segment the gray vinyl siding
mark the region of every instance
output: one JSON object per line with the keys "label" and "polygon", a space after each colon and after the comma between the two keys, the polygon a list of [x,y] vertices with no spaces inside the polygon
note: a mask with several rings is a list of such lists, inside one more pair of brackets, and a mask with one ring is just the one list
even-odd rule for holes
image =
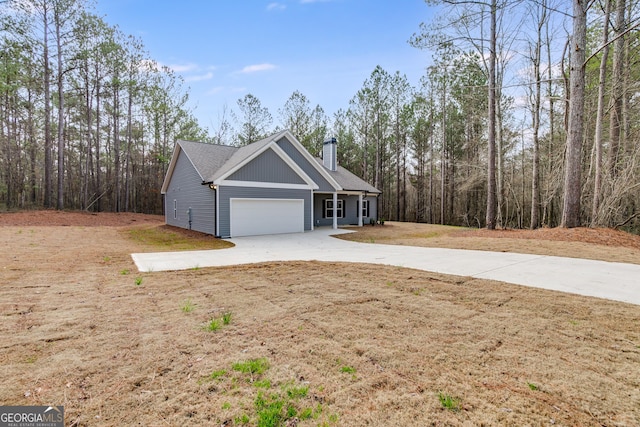
{"label": "gray vinyl siding", "polygon": [[[357,208],[359,197],[352,195],[344,195],[338,194],[338,199],[344,200],[344,218],[338,218],[338,225],[358,225],[358,215]],[[314,197],[314,214],[315,226],[329,226],[333,225],[333,218],[323,218],[324,210],[324,200],[333,198],[333,194],[316,194]],[[363,217],[363,225],[368,225],[371,218],[377,219],[377,197],[363,197],[363,200],[369,200],[369,217]]]}
{"label": "gray vinyl siding", "polygon": [[239,170],[230,175],[227,179],[232,180],[260,182],[300,184],[306,184],[306,182],[279,156],[272,150],[268,149]]}
{"label": "gray vinyl siding", "polygon": [[334,191],[333,187],[318,171],[289,141],[289,140],[283,137],[277,143],[286,153],[319,187],[318,191]]}
{"label": "gray vinyl siding", "polygon": [[[215,234],[215,193],[206,185],[201,185],[202,180],[184,152],[180,152],[177,162],[165,195],[165,220],[168,225],[189,229],[189,218],[188,211],[191,207],[191,229],[209,234]],[[174,219],[174,199],[177,205],[177,218]]]}
{"label": "gray vinyl siding", "polygon": [[[219,195],[219,236],[224,238],[230,236],[230,198],[250,198],[273,199],[304,199],[304,230],[311,230],[311,204],[312,190],[307,190],[245,187],[223,186],[218,187]],[[256,221],[260,221],[260,213],[256,211]]]}

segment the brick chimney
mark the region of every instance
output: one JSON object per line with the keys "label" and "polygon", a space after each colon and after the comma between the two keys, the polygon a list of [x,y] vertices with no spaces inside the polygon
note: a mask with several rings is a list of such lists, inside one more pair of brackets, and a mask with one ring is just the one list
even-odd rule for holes
{"label": "brick chimney", "polygon": [[324,167],[332,171],[337,171],[337,142],[336,138],[330,138],[323,143],[323,155],[322,155]]}

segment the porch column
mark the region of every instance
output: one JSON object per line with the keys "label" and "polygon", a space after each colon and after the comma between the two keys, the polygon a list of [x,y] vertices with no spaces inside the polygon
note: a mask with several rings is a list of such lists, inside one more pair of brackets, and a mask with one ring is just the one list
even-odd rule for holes
{"label": "porch column", "polygon": [[334,192],[333,195],[333,229],[337,229],[337,204],[338,200],[337,196],[337,192]]}
{"label": "porch column", "polygon": [[363,226],[363,219],[362,215],[363,209],[363,196],[361,192],[359,195],[359,200],[358,204],[359,208],[358,217],[358,226],[361,227]]}

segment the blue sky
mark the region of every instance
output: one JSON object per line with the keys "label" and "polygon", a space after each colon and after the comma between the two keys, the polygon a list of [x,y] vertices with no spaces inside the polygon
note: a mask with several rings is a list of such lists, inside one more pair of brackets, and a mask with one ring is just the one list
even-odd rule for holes
{"label": "blue sky", "polygon": [[417,84],[430,60],[430,53],[411,47],[407,42],[421,22],[430,20],[433,10],[420,0],[203,0],[98,0],[97,11],[110,25],[116,25],[124,32],[141,38],[153,59],[172,68],[183,77],[190,90],[190,106],[202,126],[214,129],[225,105],[236,111],[236,101],[248,93],[255,95],[271,112],[275,124],[280,122],[278,111],[295,89],[309,98],[313,107],[319,103],[330,117],[340,108],[346,109],[350,100],[378,64],[391,73],[397,70],[406,75],[412,84]]}

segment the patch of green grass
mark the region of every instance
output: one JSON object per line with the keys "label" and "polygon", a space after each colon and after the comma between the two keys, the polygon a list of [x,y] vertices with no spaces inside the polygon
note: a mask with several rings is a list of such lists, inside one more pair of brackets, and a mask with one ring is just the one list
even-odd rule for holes
{"label": "patch of green grass", "polygon": [[32,364],[36,362],[38,358],[34,355],[27,357],[25,360],[26,363]]}
{"label": "patch of green grass", "polygon": [[242,362],[237,362],[232,365],[232,369],[239,372],[252,375],[261,375],[269,369],[269,361],[265,358],[260,358],[256,359],[252,359]]}
{"label": "patch of green grass", "polygon": [[443,408],[456,412],[460,409],[461,405],[460,400],[448,394],[439,391],[438,396],[439,400]]}
{"label": "patch of green grass", "polygon": [[283,412],[283,407],[285,406],[285,402],[277,395],[272,395],[266,396],[264,393],[260,392],[256,398],[255,403],[258,418],[257,425],[259,427],[277,427],[281,425],[285,418]]}
{"label": "patch of green grass", "polygon": [[539,388],[536,384],[529,382],[527,382],[527,384],[530,390],[535,391],[539,390]]}
{"label": "patch of green grass", "polygon": [[143,282],[143,278],[141,277],[136,277],[135,280],[135,284],[136,286],[140,286],[142,283]]}
{"label": "patch of green grass", "polygon": [[[245,396],[239,403],[233,403],[233,410],[237,407],[239,415],[233,419],[233,425],[249,425],[261,427],[281,427],[291,424],[292,420],[304,421],[309,420],[317,420],[314,425],[337,425],[338,415],[323,414],[323,405],[311,406],[310,386],[293,380],[274,385],[268,375],[270,364],[268,358],[255,358],[233,363],[229,372],[222,370],[215,371],[207,377],[202,378],[203,382],[214,379],[221,382],[220,387],[235,396]],[[223,410],[232,408],[231,404],[225,402],[221,404]]]}
{"label": "patch of green grass", "polygon": [[302,421],[312,418],[314,414],[314,412],[312,408],[305,408],[299,412],[299,419]]}
{"label": "patch of green grass", "polygon": [[107,256],[104,256],[103,259],[104,262],[108,262],[111,261],[111,257]]}
{"label": "patch of green grass", "polygon": [[209,375],[209,379],[214,380],[216,380],[221,378],[228,372],[225,370],[216,370]]}
{"label": "patch of green grass", "polygon": [[195,308],[195,306],[190,299],[186,299],[181,308],[182,311],[186,313],[188,313],[192,312]]}
{"label": "patch of green grass", "polygon": [[120,274],[123,275],[128,275],[130,272],[130,270],[126,269],[124,269],[120,271]]}
{"label": "patch of green grass", "polygon": [[210,332],[214,332],[220,329],[220,323],[219,319],[211,319],[207,325],[205,327],[206,330]]}
{"label": "patch of green grass", "polygon": [[250,417],[246,414],[242,414],[244,415],[234,418],[234,423],[237,424],[249,424],[250,420]]}
{"label": "patch of green grass", "polygon": [[289,388],[286,388],[287,397],[290,399],[299,399],[304,398],[307,396],[309,388],[308,386],[304,386],[298,387],[293,386]]}
{"label": "patch of green grass", "polygon": [[265,379],[263,380],[256,381],[252,384],[257,388],[271,389],[271,381],[267,379]]}
{"label": "patch of green grass", "polygon": [[355,368],[354,368],[350,366],[343,366],[340,368],[340,372],[344,373],[355,374],[356,371]]}
{"label": "patch of green grass", "polygon": [[231,321],[232,315],[232,313],[230,312],[225,312],[224,314],[223,312],[222,320],[224,325],[229,325]]}
{"label": "patch of green grass", "polygon": [[183,250],[206,249],[222,249],[235,246],[231,243],[221,239],[217,239],[211,236],[202,235],[202,237],[194,237],[185,235],[166,226],[158,226],[154,227],[138,227],[128,230],[128,236],[135,241],[142,244],[168,250]]}

